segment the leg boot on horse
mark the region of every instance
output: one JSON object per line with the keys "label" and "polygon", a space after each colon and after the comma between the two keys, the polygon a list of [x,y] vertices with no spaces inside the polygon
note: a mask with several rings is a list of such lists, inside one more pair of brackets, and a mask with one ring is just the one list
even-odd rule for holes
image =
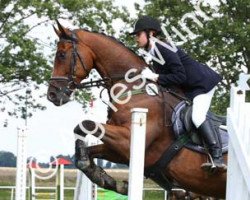
{"label": "leg boot on horse", "polygon": [[208,120],[205,120],[202,125],[198,128],[198,130],[204,140],[204,141],[208,147],[209,153],[211,154],[212,158],[212,163],[206,163],[202,164],[201,168],[206,169],[212,169],[216,168],[221,171],[225,171],[227,170],[227,166],[224,163],[223,159],[221,146],[220,141],[215,131]]}

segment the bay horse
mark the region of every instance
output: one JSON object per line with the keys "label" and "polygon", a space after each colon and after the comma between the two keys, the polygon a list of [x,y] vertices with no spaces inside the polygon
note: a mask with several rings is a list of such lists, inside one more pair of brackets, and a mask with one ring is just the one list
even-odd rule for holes
{"label": "bay horse", "polygon": [[[221,198],[225,198],[226,182],[226,173],[221,173],[209,174],[200,168],[201,164],[207,160],[207,156],[190,150],[184,147],[171,159],[167,166],[163,166],[159,173],[154,174],[154,171],[147,170],[157,163],[166,150],[172,145],[175,140],[172,126],[165,126],[166,122],[171,123],[171,116],[173,109],[181,100],[170,93],[161,93],[151,96],[144,92],[133,93],[137,87],[143,83],[142,79],[134,79],[142,70],[147,65],[144,60],[137,55],[118,41],[111,37],[104,34],[89,31],[81,29],[71,30],[64,27],[57,21],[58,29],[54,27],[54,29],[59,38],[57,46],[57,50],[54,62],[54,66],[47,93],[47,98],[57,106],[60,106],[68,102],[73,91],[78,88],[88,87],[92,85],[104,85],[107,89],[110,96],[115,95],[121,97],[120,99],[126,99],[131,98],[125,103],[121,104],[116,101],[112,101],[113,109],[109,109],[107,124],[99,124],[90,120],[83,120],[74,130],[75,133],[84,137],[88,134],[86,130],[91,130],[93,135],[100,138],[103,144],[90,147],[86,147],[84,143],[80,140],[76,140],[75,152],[76,160],[76,167],[83,171],[90,180],[103,188],[109,189],[122,194],[127,194],[128,185],[126,181],[122,182],[118,182],[110,176],[100,167],[93,162],[93,158],[98,158],[107,160],[116,163],[129,164],[130,152],[130,137],[131,115],[130,110],[135,107],[140,108],[148,108],[146,137],[145,160],[145,168],[146,176],[152,179],[162,187],[168,189],[164,183],[176,183],[186,190],[195,192],[199,194]],[[100,81],[92,82],[86,84],[82,82],[89,74],[92,69],[96,69],[102,78]],[[134,75],[130,82],[126,81],[125,74],[132,68]],[[163,109],[165,104],[163,95],[167,101],[167,106]],[[223,157],[227,161],[227,155]],[[125,90],[121,85],[126,86]],[[120,87],[112,87],[116,85]]]}

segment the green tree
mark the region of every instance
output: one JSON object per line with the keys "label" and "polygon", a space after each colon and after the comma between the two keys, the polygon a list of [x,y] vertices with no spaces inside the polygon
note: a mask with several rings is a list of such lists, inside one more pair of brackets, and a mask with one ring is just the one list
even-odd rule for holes
{"label": "green tree", "polygon": [[3,167],[16,167],[16,157],[13,153],[5,151],[0,151],[0,166]]}
{"label": "green tree", "polygon": [[[26,0],[1,0],[0,5],[0,83],[0,103],[1,111],[13,116],[25,118],[32,116],[32,113],[26,113],[25,108],[29,107],[31,111],[38,109],[45,109],[45,107],[35,100],[38,98],[38,90],[42,84],[46,84],[50,76],[53,63],[53,59],[55,51],[55,41],[45,43],[40,39],[41,35],[33,36],[30,34],[34,29],[39,28],[46,29],[46,26],[53,24],[55,19],[65,19],[70,20],[73,24],[83,28],[87,28],[101,32],[102,30],[112,35],[115,31],[112,26],[112,21],[118,18],[126,20],[129,13],[124,9],[119,9],[113,5],[112,0],[106,0],[102,1],[96,0],[74,0],[70,1],[66,0],[54,0],[50,1],[42,0],[34,0],[30,1]],[[50,47],[53,53],[49,56],[44,53],[44,47]],[[5,110],[5,106],[11,102],[13,105],[11,110]],[[89,98],[88,92],[84,92],[83,97]],[[26,88],[30,88],[31,92],[27,95]]]}
{"label": "green tree", "polygon": [[203,25],[203,27],[199,27],[192,18],[187,18],[184,22],[189,29],[198,36],[194,40],[187,37],[187,41],[182,46],[188,54],[201,62],[206,63],[211,67],[215,69],[223,76],[224,80],[216,93],[213,104],[213,110],[224,115],[229,102],[229,94],[230,84],[235,82],[238,78],[238,74],[242,71],[242,67],[246,67],[250,73],[250,18],[250,2],[247,0],[229,0],[225,1],[219,0],[219,5],[215,7],[207,5],[203,3],[200,6],[200,10],[208,16],[211,20],[207,20],[196,12],[195,5],[197,6],[199,1],[189,1],[185,0],[181,1],[169,0],[145,0],[146,4],[143,8],[136,4],[136,8],[139,15],[147,14],[158,18],[166,25],[166,29],[170,34],[171,38],[175,41],[180,41],[180,38],[173,29],[173,26],[185,36],[189,34],[181,27],[180,23],[185,14],[190,13],[198,19]]}

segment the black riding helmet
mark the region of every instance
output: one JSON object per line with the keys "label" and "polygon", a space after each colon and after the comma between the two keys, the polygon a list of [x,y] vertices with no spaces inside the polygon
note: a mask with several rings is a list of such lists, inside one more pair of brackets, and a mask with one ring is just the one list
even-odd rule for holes
{"label": "black riding helmet", "polygon": [[139,18],[135,24],[134,31],[131,33],[129,34],[132,35],[139,33],[138,32],[146,30],[155,30],[157,34],[161,32],[161,26],[159,21],[149,16],[143,16]]}

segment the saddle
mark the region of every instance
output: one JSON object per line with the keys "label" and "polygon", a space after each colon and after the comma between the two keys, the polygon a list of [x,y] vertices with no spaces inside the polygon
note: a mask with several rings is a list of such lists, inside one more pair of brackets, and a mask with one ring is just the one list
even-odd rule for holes
{"label": "saddle", "polygon": [[[176,139],[180,138],[182,135],[187,134],[190,136],[190,140],[184,145],[185,147],[194,151],[206,154],[207,152],[205,147],[199,134],[198,135],[198,131],[194,125],[193,125],[191,117],[192,113],[192,106],[188,105],[187,105],[185,101],[181,101],[174,109],[172,116],[172,120],[173,128],[175,136]],[[219,133],[220,135],[221,141],[220,141],[222,145],[222,151],[223,153],[227,153],[228,149],[228,141],[229,137],[227,131],[224,127],[226,126],[226,117],[222,116],[215,115],[215,114],[209,111],[206,117],[214,127],[218,135]]]}
{"label": "saddle", "polygon": [[[157,162],[152,166],[145,168],[144,173],[147,178],[150,178],[167,191],[171,191],[174,185],[173,181],[166,177],[163,172],[164,168],[168,165],[178,152],[184,147],[200,153],[207,154],[207,151],[197,130],[193,124],[191,119],[192,111],[192,106],[187,104],[186,101],[182,101],[178,104],[177,104],[173,111],[171,119],[176,140],[172,143]],[[220,135],[222,147],[222,153],[226,153],[228,150],[228,143],[229,137],[226,129],[222,125],[226,126],[226,117],[218,116],[212,113],[213,112],[208,112],[206,117],[213,125],[216,130],[217,134],[221,134]]]}

